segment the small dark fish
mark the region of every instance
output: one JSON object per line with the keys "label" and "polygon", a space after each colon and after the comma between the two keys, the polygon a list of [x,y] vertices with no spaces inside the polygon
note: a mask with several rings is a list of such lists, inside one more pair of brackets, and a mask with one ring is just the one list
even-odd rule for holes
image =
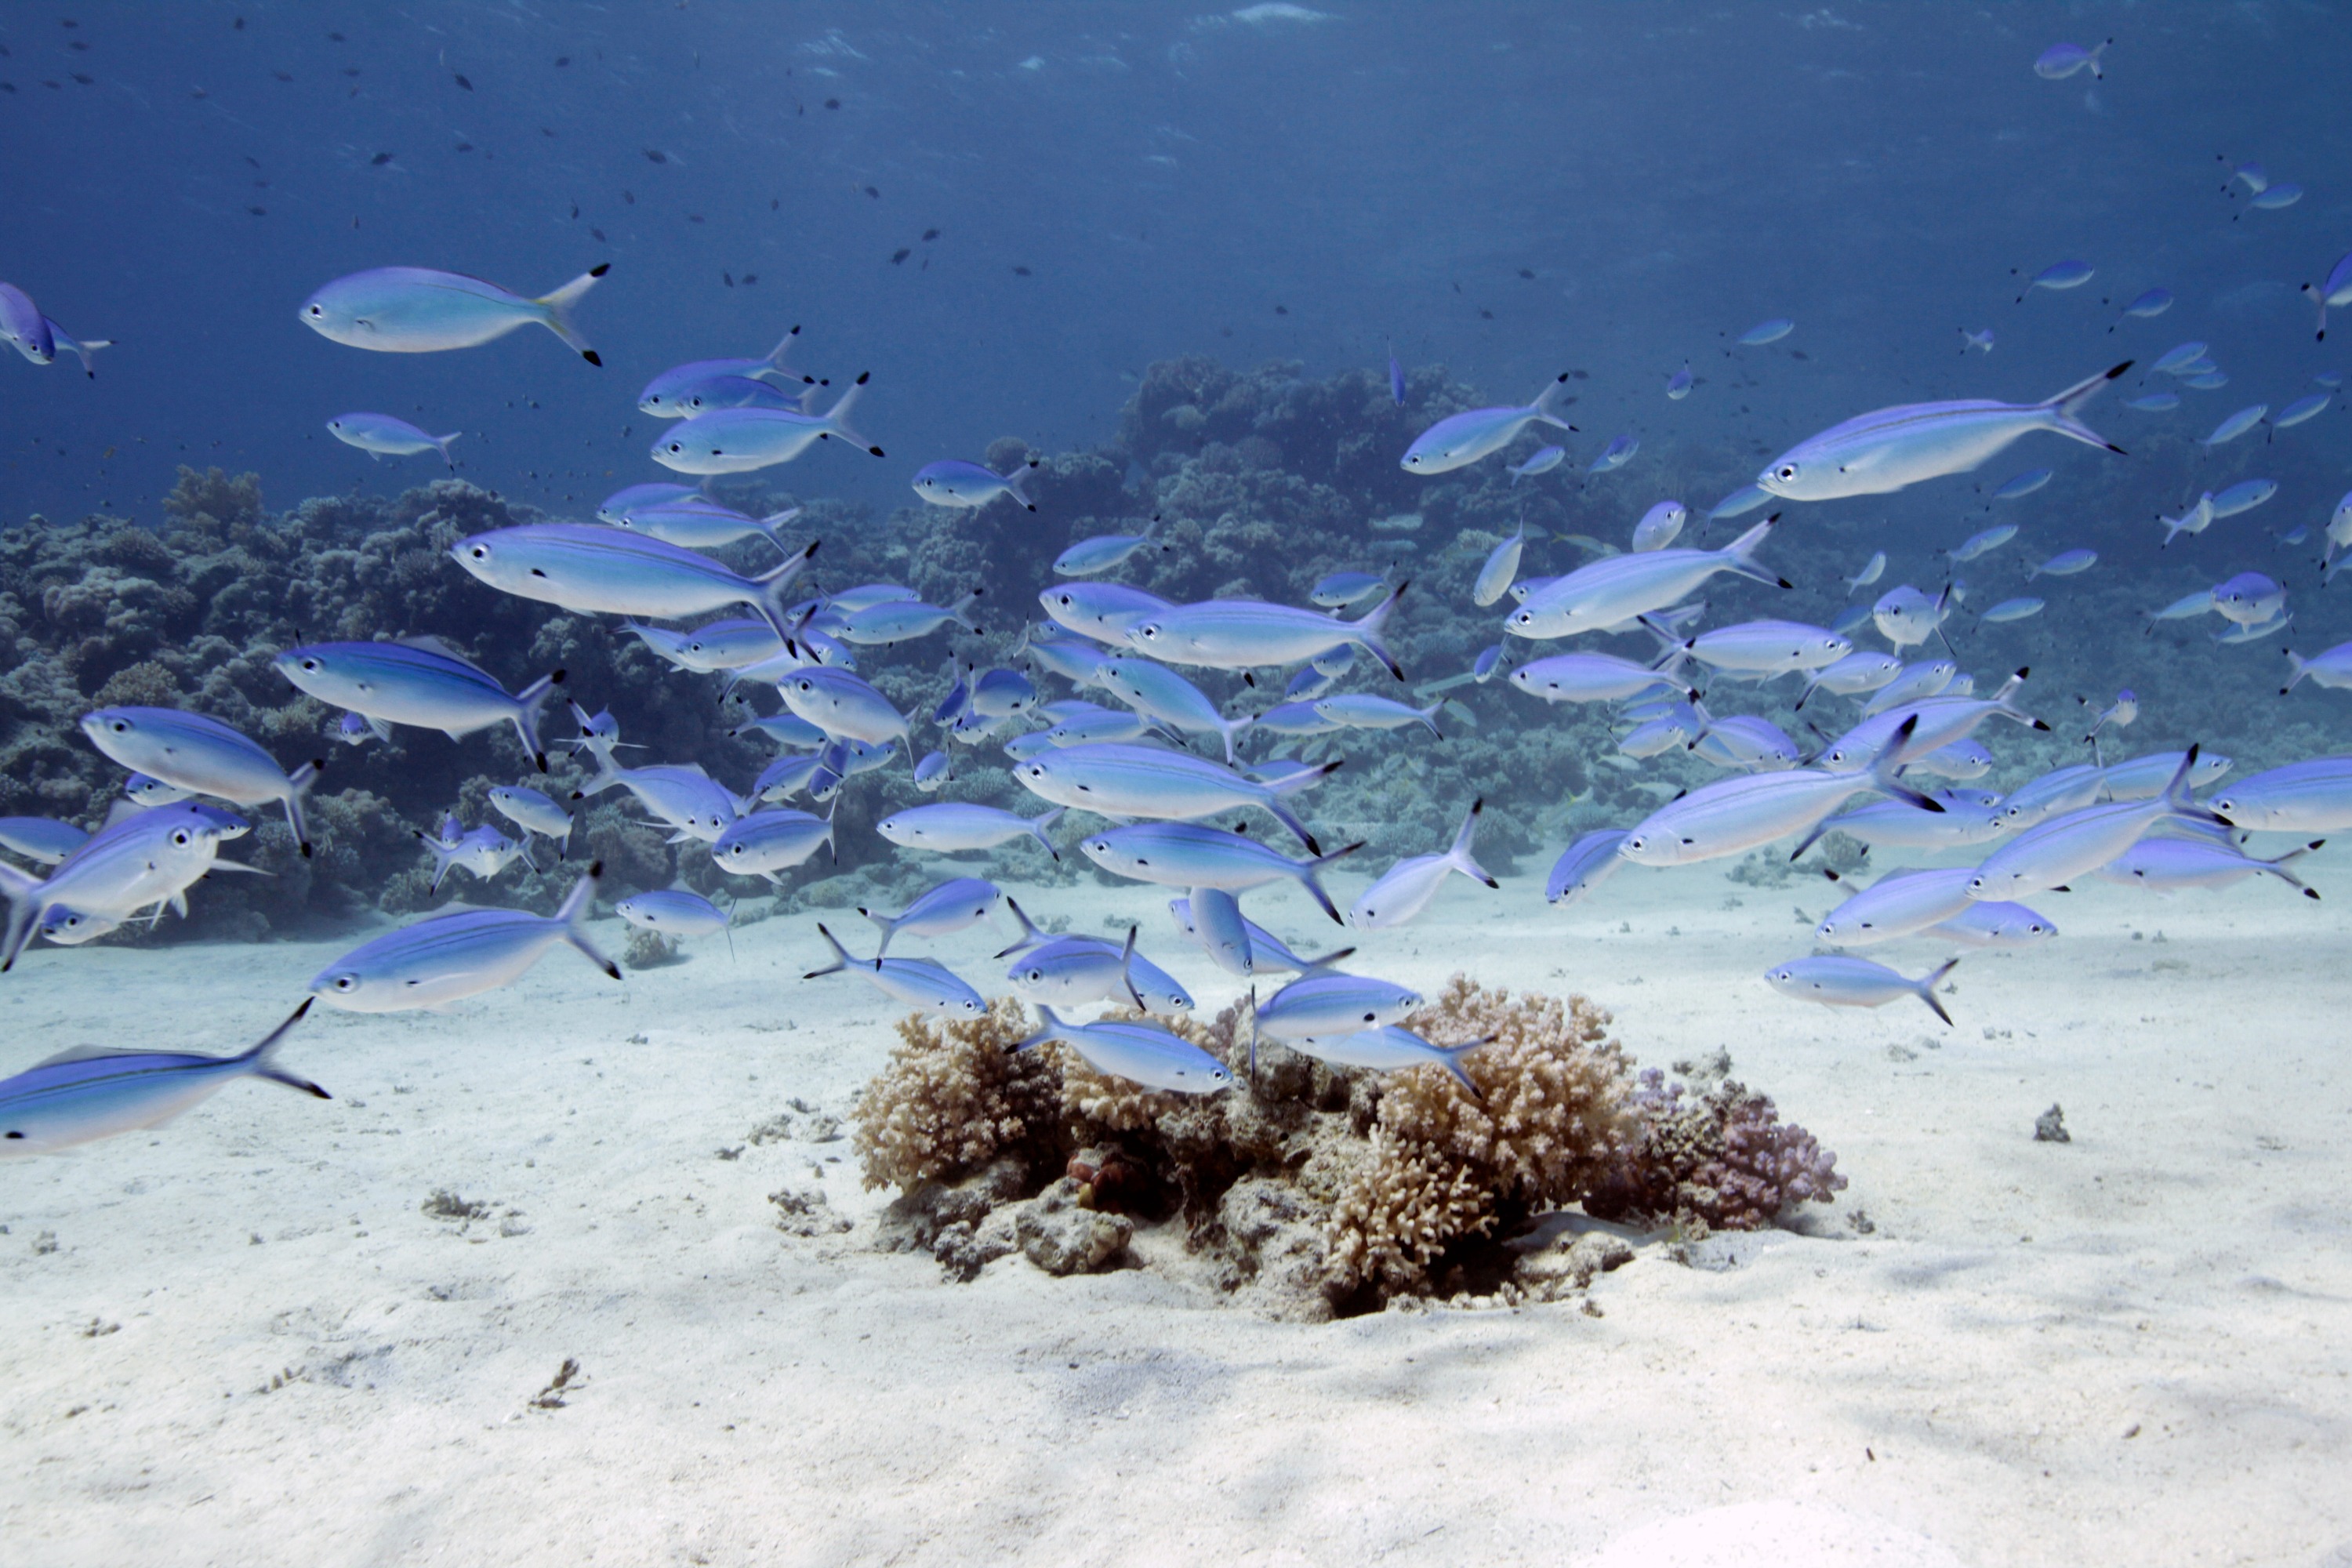
{"label": "small dark fish", "polygon": [[371,166],[382,166],[392,162],[394,155],[391,152],[383,152],[374,155],[371,161]]}
{"label": "small dark fish", "polygon": [[468,79],[463,73],[457,73],[453,78],[456,85],[463,90],[473,91],[473,86]]}
{"label": "small dark fish", "polygon": [[461,153],[469,153],[474,150],[474,144],[467,142],[461,142],[456,144],[455,151]]}
{"label": "small dark fish", "polygon": [[1276,304],[1274,309],[1276,314],[1287,316],[1288,312],[1286,305]]}
{"label": "small dark fish", "polygon": [[567,68],[571,63],[571,56],[557,57],[553,63],[556,68]]}
{"label": "small dark fish", "polygon": [[935,227],[925,230],[921,237],[926,242],[933,241],[940,237],[941,231]]}
{"label": "small dark fish", "polygon": [[892,254],[891,260],[893,265],[902,264],[911,253],[910,249],[907,247],[900,247]]}
{"label": "small dark fish", "polygon": [[273,70],[272,75],[282,83],[291,83],[295,79],[291,74],[281,70]]}
{"label": "small dark fish", "polygon": [[735,286],[735,280],[730,273],[722,270],[722,280],[725,286],[731,289]]}
{"label": "small dark fish", "polygon": [[840,100],[834,98],[830,98],[824,100],[824,107],[829,110],[837,110],[841,106]]}
{"label": "small dark fish", "polygon": [[869,184],[863,187],[864,194],[874,199],[880,199],[881,194],[877,187]]}
{"label": "small dark fish", "polygon": [[592,237],[601,243],[606,243],[606,237],[602,229],[592,226],[590,230]]}
{"label": "small dark fish", "polygon": [[342,73],[348,78],[355,78],[362,74],[359,67],[347,67],[342,69]]}
{"label": "small dark fish", "polygon": [[633,192],[625,188],[621,194],[625,205],[633,205],[636,203]]}
{"label": "small dark fish", "polygon": [[754,273],[747,273],[741,276],[740,282],[746,286],[751,286],[756,284],[758,280],[758,275]]}
{"label": "small dark fish", "polygon": [[699,224],[706,222],[702,214],[690,214],[688,216],[689,223]]}
{"label": "small dark fish", "polygon": [[267,207],[254,205],[247,208],[248,213],[256,216],[267,216]]}
{"label": "small dark fish", "polygon": [[575,221],[581,214],[577,202],[571,204],[570,217]]}
{"label": "small dark fish", "polygon": [[654,149],[646,149],[643,155],[649,161],[657,164],[665,164],[669,161],[666,153]]}
{"label": "small dark fish", "polygon": [[1536,275],[1531,269],[1525,268],[1520,268],[1517,274],[1522,279],[1532,280]]}
{"label": "small dark fish", "polygon": [[1016,276],[1029,277],[1034,275],[1028,267],[1016,265],[1012,269]]}
{"label": "small dark fish", "polygon": [[1493,312],[1489,310],[1482,308],[1478,312],[1482,319],[1491,321],[1495,319]]}
{"label": "small dark fish", "polygon": [[330,41],[340,43],[347,41],[345,36],[339,32],[330,32],[327,36]]}
{"label": "small dark fish", "polygon": [[90,75],[79,72],[71,73],[74,80],[82,85],[93,85],[94,78]]}

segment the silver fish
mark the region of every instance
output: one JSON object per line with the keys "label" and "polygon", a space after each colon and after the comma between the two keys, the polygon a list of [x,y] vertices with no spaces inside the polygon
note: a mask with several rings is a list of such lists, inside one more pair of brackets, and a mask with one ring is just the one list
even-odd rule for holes
{"label": "silver fish", "polygon": [[756,407],[722,408],[690,417],[656,437],[650,453],[655,461],[676,471],[704,476],[745,472],[792,461],[821,439],[835,439],[880,458],[886,453],[848,424],[849,416],[868,381],[862,374],[824,416],[806,415],[789,408]]}
{"label": "silver fish", "polygon": [[2014,405],[1978,399],[1898,405],[1859,416],[1796,445],[1767,466],[1754,481],[1760,488],[1785,500],[1811,501],[1894,491],[1931,479],[1972,470],[2026,434],[2047,430],[2111,452],[2122,452],[2075,417],[2084,405],[2131,366],[2128,360],[2037,404]]}
{"label": "silver fish", "polygon": [[1692,658],[1716,670],[1729,675],[1769,679],[1783,674],[1824,668],[1853,652],[1850,640],[1816,626],[1777,620],[1758,620],[1714,629],[1682,643]]}
{"label": "silver fish", "polygon": [[325,1100],[331,1098],[323,1088],[275,1066],[275,1054],[311,1005],[307,998],[284,1022],[247,1051],[230,1057],[213,1057],[192,1052],[110,1050],[86,1047],[58,1053],[0,1083],[0,1158],[27,1157],[93,1142],[127,1131],[161,1126],[239,1077],[256,1077]]}
{"label": "silver fish", "polygon": [[1218,600],[1177,606],[1135,621],[1122,637],[1135,649],[1171,664],[1244,670],[1259,667],[1302,663],[1343,644],[1360,647],[1380,661],[1397,680],[1404,674],[1381,640],[1389,619],[1408,584],[1401,582],[1379,605],[1354,622],[1329,619],[1311,610],[1255,601]]}
{"label": "silver fish", "polygon": [[2200,751],[2191,746],[2163,793],[2152,799],[2091,805],[2035,824],[1987,858],[1969,882],[1972,899],[2009,900],[2021,895],[2061,888],[2108,863],[2129,848],[2158,823],[2168,819],[2226,826],[2224,819],[2192,801],[2188,784]]}
{"label": "silver fish", "polygon": [[620,972],[589,940],[584,930],[602,868],[598,862],[574,886],[552,918],[520,910],[467,910],[430,916],[361,945],[322,970],[310,984],[310,994],[332,1006],[352,1012],[376,1013],[437,1008],[513,983],[557,942],[569,943],[612,979],[620,980]]}
{"label": "silver fish", "polygon": [[1033,837],[1057,862],[1060,858],[1048,835],[1064,812],[1058,807],[1032,819],[999,808],[969,803],[940,803],[904,808],[877,822],[876,830],[886,840],[902,847],[944,853],[989,848],[1026,837]]}
{"label": "silver fish", "polygon": [[1360,842],[1304,860],[1294,860],[1239,834],[1184,822],[1148,822],[1113,828],[1082,839],[1081,847],[1089,859],[1118,876],[1181,888],[1209,887],[1237,893],[1286,878],[1298,881],[1337,924],[1342,918],[1318,879],[1319,871],[1364,847]]}
{"label": "silver fish", "polygon": [[1288,984],[1255,1009],[1255,1032],[1286,1041],[1318,1037],[1330,1037],[1393,1025],[1423,1004],[1421,994],[1387,980],[1326,971],[1310,973]]}
{"label": "silver fish", "polygon": [[1894,757],[1909,740],[1913,721],[1906,720],[1885,755],[1875,760],[1867,773],[1829,773],[1809,769],[1748,774],[1709,784],[1660,808],[1628,833],[1620,852],[1626,859],[1654,866],[1690,864],[1744,852],[1811,827],[1856,794],[1872,791],[1905,798],[1925,810],[1939,812],[1941,805],[1898,781]]}
{"label": "silver fish", "polygon": [[525,324],[541,324],[593,366],[603,361],[571,323],[570,311],[610,267],[601,263],[545,297],[528,299],[476,278],[429,268],[391,267],[351,274],[326,284],[303,303],[298,318],[320,335],[346,346],[387,353],[427,353],[473,346],[494,340]]}
{"label": "silver fish", "polygon": [[664,934],[698,937],[728,930],[730,923],[729,914],[703,897],[688,890],[676,889],[642,892],[616,901],[614,911],[633,926]]}
{"label": "silver fish", "polygon": [[1514,689],[1550,702],[1620,701],[1656,692],[1686,693],[1689,688],[1666,668],[1647,667],[1611,654],[1575,652],[1529,660],[1512,670],[1507,680]]}
{"label": "silver fish", "polygon": [[1399,861],[1360,895],[1349,910],[1348,922],[1363,931],[1399,927],[1418,917],[1436,896],[1449,876],[1457,873],[1496,889],[1500,884],[1473,858],[1472,846],[1484,799],[1475,801],[1447,851],[1412,857]]}
{"label": "silver fish", "polygon": [[1009,897],[1004,905],[1019,924],[1021,938],[996,954],[999,959],[1020,955],[1006,975],[1014,992],[1027,1000],[1067,1007],[1125,999],[1144,1011],[1169,1016],[1189,1012],[1195,1006],[1194,998],[1173,978],[1134,949],[1135,927],[1130,926],[1124,944],[1097,938],[1055,935],[1039,930]]}
{"label": "silver fish", "polygon": [[1787,995],[1834,1006],[1874,1008],[1906,996],[1916,996],[1948,1026],[1953,1020],[1935,994],[1935,989],[1959,961],[1953,958],[1916,982],[1871,961],[1846,956],[1822,955],[1796,960],[1769,970],[1764,977],[1773,988]]}
{"label": "silver fish", "polygon": [[1504,623],[1510,633],[1532,639],[1554,638],[1613,626],[1679,603],[1716,574],[1726,572],[1787,589],[1790,584],[1753,560],[1755,552],[1769,537],[1779,516],[1776,512],[1720,550],[1668,549],[1616,556],[1591,563],[1534,591]]}
{"label": "silver fish", "polygon": [[2216,795],[2209,804],[2215,813],[2236,828],[2303,834],[2337,832],[2352,828],[2352,757],[2336,756],[2310,759],[2250,775]]}
{"label": "silver fish", "polygon": [[1400,461],[1404,470],[1425,476],[1458,469],[1505,447],[1530,425],[1538,422],[1572,432],[1577,428],[1565,417],[1565,409],[1574,399],[1567,393],[1571,375],[1563,372],[1529,406],[1477,408],[1442,418],[1414,439]]}
{"label": "silver fish", "polygon": [[864,906],[856,906],[856,912],[875,924],[881,933],[877,957],[884,956],[891,941],[900,933],[931,939],[964,929],[994,913],[1003,902],[1003,894],[993,882],[970,878],[957,878],[935,885],[919,895],[896,915],[878,913]]}
{"label": "silver fish", "polygon": [[985,1016],[989,1006],[980,994],[944,966],[928,960],[898,959],[861,960],[850,954],[822,922],[816,929],[835,955],[835,963],[806,973],[803,980],[843,973],[856,973],[885,994],[919,1011],[968,1019]]}
{"label": "silver fish", "polygon": [[1868,945],[1908,936],[1958,915],[1971,905],[1968,885],[1976,873],[1972,866],[1943,869],[1889,873],[1868,888],[1851,895],[1815,925],[1815,935],[1822,942],[1846,947]]}
{"label": "silver fish", "polygon": [[1156,1089],[1186,1094],[1212,1094],[1231,1086],[1231,1071],[1202,1050],[1156,1025],[1105,1022],[1082,1025],[1066,1023],[1043,1004],[1039,1005],[1040,1030],[1014,1048],[1026,1050],[1055,1040],[1068,1045],[1096,1070]]}
{"label": "silver fish", "polygon": [[1608,828],[1587,833],[1572,842],[1556,861],[1547,878],[1545,896],[1548,902],[1559,905],[1573,904],[1586,897],[1626,861],[1621,851],[1626,834],[1622,829]]}
{"label": "silver fish", "polygon": [[2315,901],[2321,895],[2282,868],[2320,848],[2325,840],[2315,840],[2272,858],[2249,858],[2233,846],[2168,837],[2148,837],[2142,840],[2094,873],[2103,880],[2164,892],[2185,888],[2223,888],[2257,875],[2272,875]]}
{"label": "silver fish", "polygon": [[824,667],[803,668],[777,682],[778,692],[792,712],[833,736],[878,743],[894,741],[906,745],[910,733],[908,721],[880,691],[853,672]]}
{"label": "silver fish", "polygon": [[[1129,535],[1100,535],[1083,540],[1068,547],[1054,561],[1053,569],[1057,574],[1066,576],[1091,576],[1120,565],[1154,539],[1150,525],[1141,532]],[[1170,547],[1162,543],[1163,552]]]}
{"label": "silver fish", "polygon": [[541,772],[547,771],[546,756],[536,731],[541,710],[563,674],[556,670],[510,695],[498,680],[437,637],[422,637],[392,641],[318,643],[289,648],[274,658],[272,666],[298,689],[320,700],[373,720],[440,731],[454,740],[501,723],[509,724]]}
{"label": "silver fish", "polygon": [[1805,688],[1793,706],[1801,710],[1816,689],[1837,695],[1851,696],[1883,689],[1899,678],[1904,668],[1901,659],[1891,654],[1869,650],[1851,653],[1810,673]]}
{"label": "silver fish", "polygon": [[1525,525],[1523,521],[1515,532],[1494,546],[1477,575],[1473,587],[1473,603],[1481,608],[1495,604],[1507,592],[1518,570],[1526,540]]}
{"label": "silver fish", "polygon": [[1095,672],[1097,682],[1148,719],[1185,733],[1214,733],[1222,741],[1227,764],[1234,761],[1234,741],[1254,721],[1248,716],[1230,719],[1190,680],[1165,665],[1138,658],[1107,658]]}
{"label": "silver fish", "polygon": [[[1347,946],[1313,958],[1299,956],[1279,939],[1244,916],[1242,922],[1249,941],[1250,971],[1286,969],[1304,973],[1328,968],[1344,961],[1357,950]],[[1177,926],[1189,939],[1208,945],[1192,913],[1192,893],[1171,900],[1169,908]]]}
{"label": "silver fish", "polygon": [[1652,552],[1670,546],[1680,534],[1688,519],[1688,509],[1679,500],[1661,500],[1652,506],[1637,522],[1632,535],[1631,549],[1635,552]]}
{"label": "silver fish", "polygon": [[[1173,602],[1124,584],[1084,582],[1061,584],[1041,592],[1038,598],[1050,619],[1080,637],[1115,642],[1122,640],[1127,630],[1148,617],[1177,608]],[[1093,649],[1090,642],[1087,647],[1071,650],[1080,656]],[[1040,650],[1034,640],[1031,645],[1033,655]],[[1083,668],[1090,673],[1091,666],[1081,662]]]}
{"label": "silver fish", "polygon": [[127,706],[97,710],[82,717],[80,727],[99,751],[120,764],[197,794],[247,805],[276,800],[281,804],[302,857],[310,858],[311,849],[303,816],[303,804],[325,761],[316,758],[286,774],[260,746],[231,726],[207,716],[179,710]]}
{"label": "silver fish", "polygon": [[750,605],[788,643],[784,594],[818,547],[814,543],[767,573],[746,578],[704,554],[611,528],[580,524],[529,524],[460,539],[449,548],[451,556],[474,577],[502,592],[581,612],[614,614],[658,619],[688,619],[741,605]]}
{"label": "silver fish", "polygon": [[1016,781],[1048,803],[1114,818],[1192,821],[1254,805],[1264,808],[1313,852],[1320,851],[1316,837],[1285,803],[1287,797],[1314,785],[1340,765],[1337,761],[1271,784],[1251,780],[1209,759],[1146,745],[1097,742],[1071,746],[1031,758],[1013,769]]}
{"label": "silver fish", "polygon": [[784,885],[777,872],[804,864],[820,844],[834,845],[834,822],[830,816],[821,818],[798,810],[776,808],[750,814],[728,825],[712,844],[712,859],[721,869],[734,875],[761,877],[776,888]]}
{"label": "silver fish", "polygon": [[1453,1046],[1437,1046],[1396,1025],[1333,1037],[1294,1038],[1284,1042],[1288,1048],[1332,1065],[1389,1073],[1428,1065],[1449,1073],[1476,1098],[1484,1098],[1461,1064],[1461,1058],[1492,1042],[1492,1036]]}
{"label": "silver fish", "polygon": [[41,865],[58,865],[88,842],[90,835],[75,825],[39,817],[0,817],[0,847]]}
{"label": "silver fish", "polygon": [[1996,901],[1978,901],[1950,919],[1931,927],[1921,934],[1974,948],[2015,950],[2042,944],[2059,934],[2053,922],[2021,903]]}

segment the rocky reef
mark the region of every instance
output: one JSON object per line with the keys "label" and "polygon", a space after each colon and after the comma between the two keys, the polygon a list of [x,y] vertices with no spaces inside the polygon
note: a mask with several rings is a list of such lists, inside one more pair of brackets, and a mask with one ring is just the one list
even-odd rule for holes
{"label": "rocky reef", "polygon": [[1845,1184],[1830,1153],[1739,1086],[1710,1081],[1694,1101],[1654,1071],[1636,1076],[1602,1012],[1582,998],[1510,994],[1459,976],[1405,1024],[1436,1044],[1492,1041],[1462,1061],[1475,1091],[1434,1067],[1384,1076],[1340,1068],[1265,1044],[1251,1074],[1246,1004],[1177,1028],[1234,1071],[1234,1086],[1217,1096],[1186,1098],[1102,1076],[1061,1043],[1015,1051],[1030,1031],[1026,1013],[1010,998],[969,1022],[904,1018],[890,1062],[863,1090],[855,1115],[855,1146],[867,1186],[898,1192],[874,1237],[886,1249],[928,1252],[961,1279],[1015,1253],[1054,1275],[1132,1266],[1157,1269],[1273,1317],[1316,1320],[1433,1299],[1493,1303],[1564,1299],[1631,1254],[1605,1231],[1544,1236],[1534,1222],[1579,1203],[1592,1216],[1683,1230],[1762,1227],[1804,1201],[1829,1203]]}

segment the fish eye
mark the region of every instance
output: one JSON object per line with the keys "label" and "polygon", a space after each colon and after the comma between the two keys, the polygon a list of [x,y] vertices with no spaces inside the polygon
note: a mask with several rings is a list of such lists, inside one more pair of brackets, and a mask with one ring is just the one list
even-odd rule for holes
{"label": "fish eye", "polygon": [[322,307],[313,304],[309,307],[309,314],[315,319],[323,317],[324,312]]}
{"label": "fish eye", "polygon": [[489,552],[487,547],[476,544],[469,552],[473,559],[479,560],[486,559]]}
{"label": "fish eye", "polygon": [[348,993],[356,988],[357,981],[355,977],[348,974],[335,976],[331,984],[338,992]]}
{"label": "fish eye", "polygon": [[314,658],[306,658],[300,661],[300,667],[307,671],[315,671],[319,667],[319,661]]}
{"label": "fish eye", "polygon": [[1797,466],[1793,464],[1783,464],[1776,471],[1776,477],[1784,482],[1791,481],[1797,477],[1798,471]]}

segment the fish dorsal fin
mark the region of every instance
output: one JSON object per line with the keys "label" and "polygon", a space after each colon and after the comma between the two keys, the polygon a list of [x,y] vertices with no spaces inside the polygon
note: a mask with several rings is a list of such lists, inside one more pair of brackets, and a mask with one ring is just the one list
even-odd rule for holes
{"label": "fish dorsal fin", "polygon": [[149,809],[127,799],[118,798],[111,803],[101,829],[110,828],[127,819],[140,816]]}
{"label": "fish dorsal fin", "polygon": [[123,1055],[120,1051],[100,1046],[85,1044],[62,1050],[41,1060],[35,1066],[44,1067]]}
{"label": "fish dorsal fin", "polygon": [[392,639],[398,645],[441,657],[464,665],[478,673],[486,673],[468,657],[440,637],[431,634],[414,634]]}

